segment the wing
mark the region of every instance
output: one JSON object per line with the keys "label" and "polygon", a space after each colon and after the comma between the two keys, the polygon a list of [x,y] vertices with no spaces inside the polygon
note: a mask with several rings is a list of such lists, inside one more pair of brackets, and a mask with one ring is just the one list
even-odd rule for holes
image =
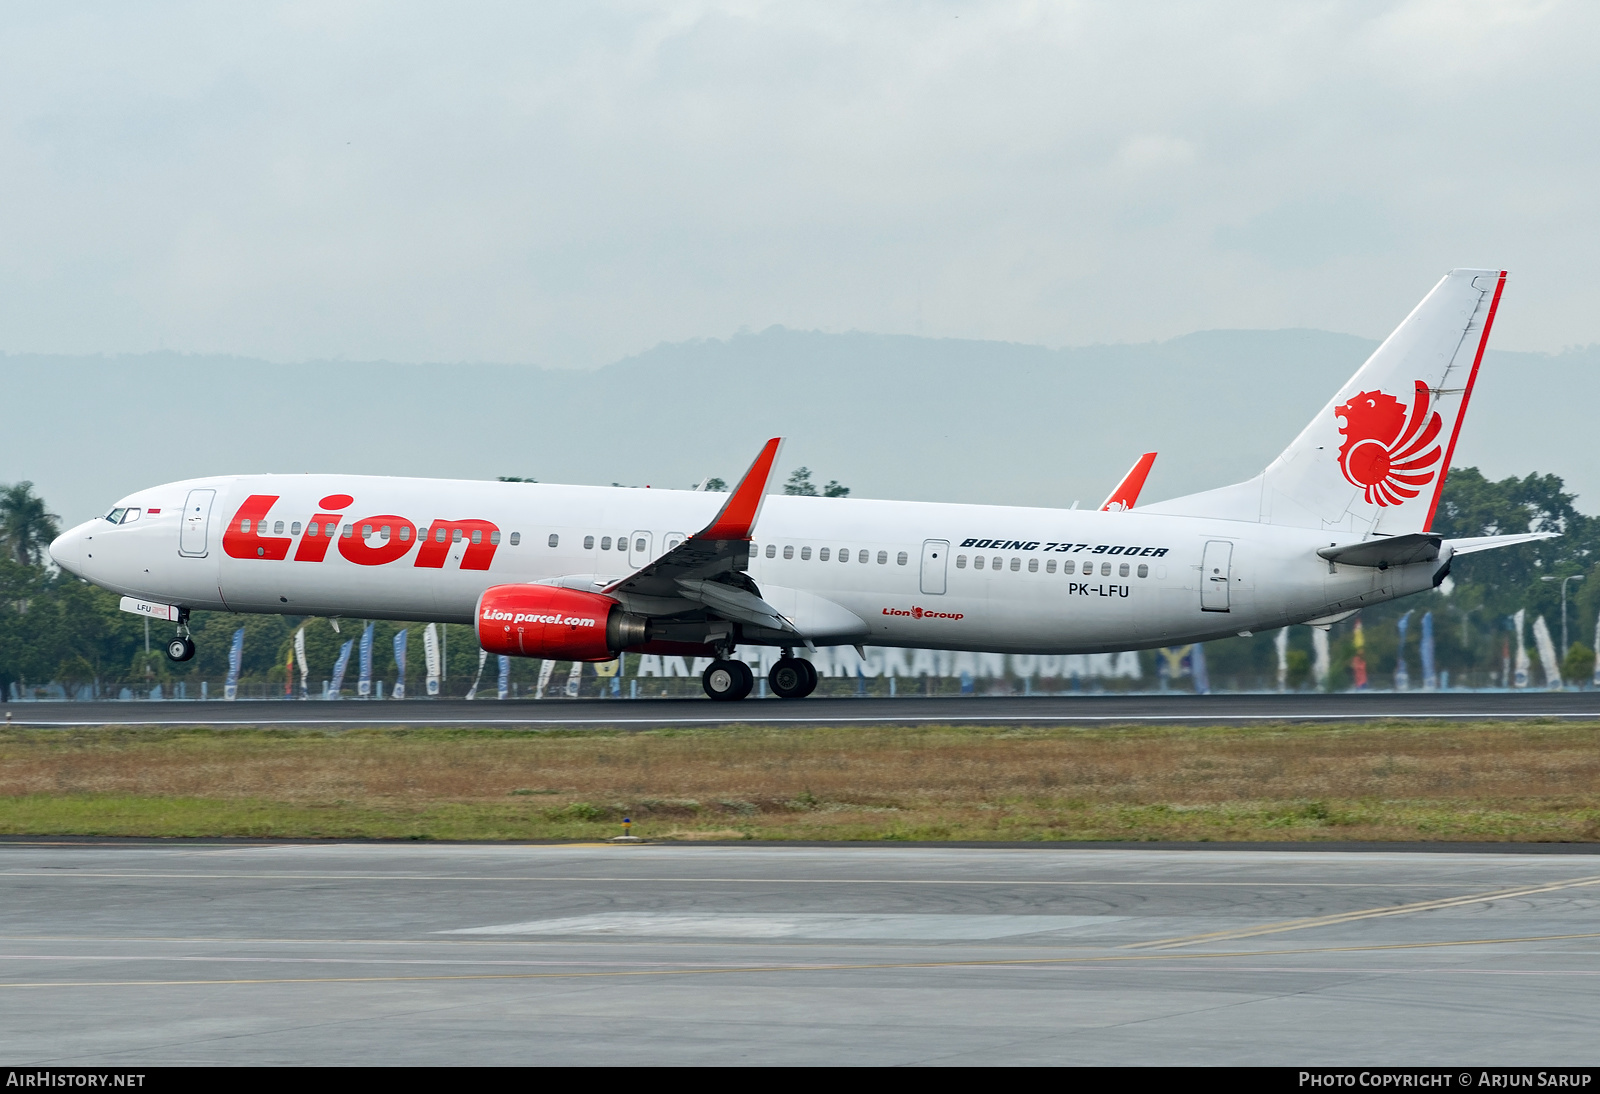
{"label": "wing", "polygon": [[1158,453],[1150,452],[1142,455],[1133,467],[1111,493],[1101,507],[1101,511],[1123,511],[1134,507],[1155,459]]}
{"label": "wing", "polygon": [[791,623],[760,598],[759,591],[747,575],[751,537],[783,439],[770,438],[710,524],[635,573],[599,590],[622,601],[631,610],[653,615],[672,615],[702,607],[722,618],[789,633],[796,633]]}

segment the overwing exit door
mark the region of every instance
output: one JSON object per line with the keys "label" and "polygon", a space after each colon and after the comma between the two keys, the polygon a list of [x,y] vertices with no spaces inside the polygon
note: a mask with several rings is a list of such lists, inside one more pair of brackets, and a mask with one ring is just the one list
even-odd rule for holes
{"label": "overwing exit door", "polygon": [[635,531],[630,537],[628,546],[629,554],[629,564],[636,570],[645,566],[652,560],[651,545],[653,537],[651,531]]}
{"label": "overwing exit door", "polygon": [[215,494],[215,489],[194,489],[188,493],[180,528],[179,554],[183,556],[194,557],[205,557],[208,550],[209,518]]}
{"label": "overwing exit door", "polygon": [[1230,612],[1231,557],[1232,543],[1228,541],[1208,541],[1205,546],[1202,563],[1201,586],[1201,606],[1203,611]]}

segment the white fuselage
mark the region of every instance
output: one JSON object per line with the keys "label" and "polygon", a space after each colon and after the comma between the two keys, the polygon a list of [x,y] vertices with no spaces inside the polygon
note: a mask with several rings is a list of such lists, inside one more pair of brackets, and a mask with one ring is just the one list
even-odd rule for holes
{"label": "white fuselage", "polygon": [[[1450,558],[1384,569],[1330,564],[1314,552],[1333,540],[1316,530],[1206,517],[772,495],[755,525],[748,573],[773,605],[797,604],[816,641],[1001,652],[1078,653],[1170,645],[1303,622],[1430,588]],[[198,479],[146,489],[117,502],[140,517],[117,525],[101,517],[68,531],[51,549],[61,566],[115,592],[190,609],[471,623],[477,598],[490,586],[588,577],[598,582],[630,575],[714,518],[727,495],[687,491],[333,475],[263,475]],[[250,497],[276,499],[243,519]]]}

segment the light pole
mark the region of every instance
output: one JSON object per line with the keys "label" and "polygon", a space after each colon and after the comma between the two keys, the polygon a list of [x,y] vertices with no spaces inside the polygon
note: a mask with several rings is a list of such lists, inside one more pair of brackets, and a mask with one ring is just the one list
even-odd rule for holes
{"label": "light pole", "polygon": [[1563,641],[1562,646],[1562,658],[1564,662],[1568,649],[1567,600],[1567,583],[1574,580],[1579,581],[1584,580],[1584,575],[1578,574],[1562,577],[1552,575],[1542,576],[1541,581],[1561,581],[1561,617]]}

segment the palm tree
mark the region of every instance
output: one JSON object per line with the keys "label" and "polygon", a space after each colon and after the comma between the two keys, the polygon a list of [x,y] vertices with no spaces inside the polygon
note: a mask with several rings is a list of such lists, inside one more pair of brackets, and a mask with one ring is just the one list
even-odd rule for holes
{"label": "palm tree", "polygon": [[0,486],[0,543],[6,553],[25,565],[40,565],[46,557],[48,545],[60,533],[59,516],[48,512],[42,499],[34,494],[32,481],[23,481],[10,486]]}

